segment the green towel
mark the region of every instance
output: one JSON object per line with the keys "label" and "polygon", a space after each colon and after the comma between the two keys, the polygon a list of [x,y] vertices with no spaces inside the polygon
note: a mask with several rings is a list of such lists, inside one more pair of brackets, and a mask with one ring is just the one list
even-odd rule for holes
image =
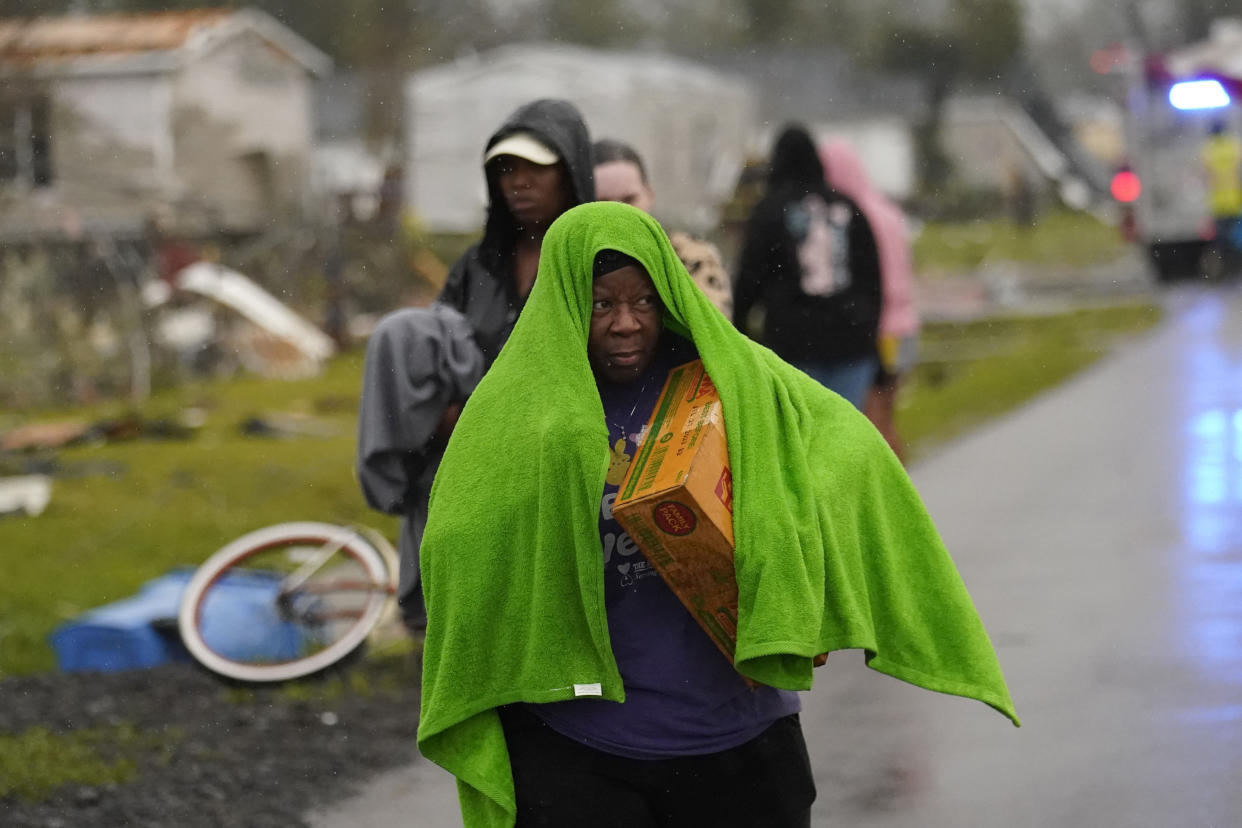
{"label": "green towel", "polygon": [[635,208],[615,203],[589,203],[569,210],[548,229],[534,288],[510,339],[462,412],[435,480],[421,555],[428,612],[419,739],[421,753],[457,776],[466,827],[513,825],[515,792],[496,706],[514,702],[551,702],[592,694],[620,703],[625,695],[608,640],[598,516],[609,456],[608,433],[585,348],[592,301],[592,261],[600,249],[617,249],[644,263],[666,307],[665,326],[693,340],[722,400],[733,477],[739,616],[736,666],[744,675],[779,688],[802,690],[812,687],[812,656],[839,649],[864,649],[870,667],[925,688],[980,699],[1018,723],[995,654],[963,584],[905,471],[870,423],[847,402],[735,330],[693,284],[658,223]]}

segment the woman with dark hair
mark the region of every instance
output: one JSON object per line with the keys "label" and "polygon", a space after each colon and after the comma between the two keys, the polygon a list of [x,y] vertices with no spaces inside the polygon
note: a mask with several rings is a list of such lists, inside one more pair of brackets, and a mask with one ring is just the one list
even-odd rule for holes
{"label": "woman with dark hair", "polygon": [[[420,752],[457,776],[465,826],[668,828],[687,826],[798,828],[809,826],[814,787],[794,691],[810,689],[814,656],[836,649],[865,649],[870,667],[923,687],[982,700],[1011,718],[1014,714],[994,653],[956,570],[901,465],[858,410],[736,331],[694,284],[656,220],[627,204],[601,202],[572,208],[546,234],[534,290],[502,354],[468,401],[439,468],[422,549],[428,617],[419,726]],[[721,653],[612,516],[618,467],[634,455],[665,376],[697,355],[720,396],[733,484],[734,569],[739,598],[734,663]]]}
{"label": "woman with dark hair", "polygon": [[[853,201],[827,187],[819,154],[808,132],[801,126],[788,126],[779,136],[772,152],[765,195],[750,217],[739,261],[734,295],[736,325],[824,385],[860,408],[878,365],[877,338],[882,292],[876,243],[866,218]],[[762,310],[762,324],[752,324],[752,310]]]}
{"label": "woman with dark hair", "polygon": [[[655,193],[648,179],[645,165],[641,157],[633,147],[618,140],[605,138],[596,141],[593,147],[597,199],[604,201],[616,201],[628,204],[649,213],[654,213]],[[732,287],[730,279],[715,245],[684,232],[672,232],[670,239],[679,257],[694,280],[718,309],[730,319],[733,313]]]}

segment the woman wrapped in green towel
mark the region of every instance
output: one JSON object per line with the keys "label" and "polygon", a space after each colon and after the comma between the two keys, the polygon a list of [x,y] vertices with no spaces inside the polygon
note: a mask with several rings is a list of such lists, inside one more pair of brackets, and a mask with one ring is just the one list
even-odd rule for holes
{"label": "woman wrapped in green towel", "polygon": [[[874,428],[848,403],[737,332],[693,284],[656,221],[626,204],[596,203],[573,208],[554,223],[544,240],[538,279],[512,336],[464,409],[436,478],[422,551],[428,615],[419,742],[423,754],[458,776],[465,826],[560,825],[807,825],[814,788],[797,718],[797,690],[810,689],[814,655],[838,649],[863,649],[870,667],[930,689],[976,698],[1015,718],[995,655],[959,577],[903,469]],[[698,355],[721,395],[734,482],[735,571],[740,589],[735,668],[720,654],[611,517],[614,493],[669,369]]]}

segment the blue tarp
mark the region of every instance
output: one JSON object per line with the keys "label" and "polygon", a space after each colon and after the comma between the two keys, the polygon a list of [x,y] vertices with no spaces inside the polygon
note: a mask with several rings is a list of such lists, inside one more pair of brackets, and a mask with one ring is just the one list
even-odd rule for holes
{"label": "blue tarp", "polygon": [[[90,610],[60,627],[50,635],[60,669],[66,672],[100,671],[107,672],[151,667],[168,662],[190,660],[190,656],[181,641],[176,627],[181,597],[194,569],[179,569],[144,584],[135,596]],[[304,647],[307,641],[303,629],[280,619],[273,601],[278,582],[277,576],[260,573],[230,574],[217,583],[203,605],[203,637],[210,648],[229,658],[272,662],[294,658]]]}

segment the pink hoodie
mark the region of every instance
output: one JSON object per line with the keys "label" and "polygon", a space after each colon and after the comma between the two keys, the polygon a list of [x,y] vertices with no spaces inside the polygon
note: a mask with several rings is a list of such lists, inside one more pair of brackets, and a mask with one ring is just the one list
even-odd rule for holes
{"label": "pink hoodie", "polygon": [[878,249],[883,294],[879,332],[881,336],[901,338],[912,336],[918,332],[920,324],[914,300],[911,246],[905,217],[900,207],[872,185],[855,150],[845,140],[831,139],[818,147],[828,186],[855,201],[871,226]]}

